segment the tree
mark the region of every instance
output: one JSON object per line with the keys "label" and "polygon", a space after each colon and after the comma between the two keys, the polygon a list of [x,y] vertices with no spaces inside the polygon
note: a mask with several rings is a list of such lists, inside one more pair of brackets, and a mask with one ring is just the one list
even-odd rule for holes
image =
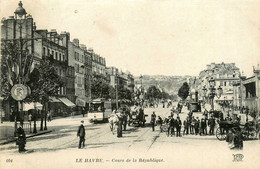
{"label": "tree", "polygon": [[91,91],[92,99],[100,98],[111,99],[115,97],[115,89],[113,89],[113,87],[109,85],[109,84],[105,79],[104,77],[97,75],[92,79]]}
{"label": "tree", "polygon": [[131,100],[132,98],[132,94],[130,90],[122,86],[119,86],[118,91],[118,99],[126,99]]}
{"label": "tree", "polygon": [[188,97],[189,93],[189,86],[187,82],[184,82],[182,86],[180,88],[178,92],[178,96],[183,100],[184,100]]}
{"label": "tree", "polygon": [[43,110],[41,114],[41,126],[40,130],[43,130],[43,119],[44,117],[45,125],[44,130],[47,130],[47,126],[46,122],[47,116],[49,97],[49,96],[53,96],[58,94],[59,89],[63,84],[62,80],[56,71],[54,65],[53,66],[49,60],[42,60],[38,66],[34,68],[32,72],[29,75],[29,80],[27,83],[31,90],[31,94],[25,99],[25,102],[39,102],[44,105],[43,106]]}
{"label": "tree", "polygon": [[150,100],[159,99],[161,98],[161,91],[155,86],[150,86],[147,91],[145,95],[145,98]]}

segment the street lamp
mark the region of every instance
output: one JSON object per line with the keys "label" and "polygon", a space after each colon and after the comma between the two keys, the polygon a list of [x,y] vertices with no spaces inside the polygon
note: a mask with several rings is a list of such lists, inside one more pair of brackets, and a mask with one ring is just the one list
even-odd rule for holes
{"label": "street lamp", "polygon": [[[21,1],[20,1],[18,5],[19,5],[19,6],[14,13],[15,13],[15,19],[20,22],[17,22],[18,25],[19,23],[20,38],[19,36],[20,46],[19,65],[19,69],[18,82],[20,85],[22,82],[22,54],[23,50],[22,33],[22,24],[25,23],[21,21],[25,19],[26,19],[26,15],[27,13],[23,7],[22,7],[23,5]],[[18,109],[21,113],[23,110],[22,100],[21,100],[19,101],[18,102]],[[15,120],[15,127],[14,136],[16,136],[17,132],[16,134],[17,126],[17,115],[16,113]]]}
{"label": "street lamp", "polygon": [[[214,109],[214,98],[216,95],[219,99],[220,98],[223,92],[223,90],[220,85],[217,89],[214,87],[215,85],[215,80],[212,76],[208,81],[209,83],[209,85],[208,90],[205,85],[202,89],[203,96],[206,100],[206,98],[209,99],[212,109],[213,111]],[[216,91],[217,90],[217,93]]]}

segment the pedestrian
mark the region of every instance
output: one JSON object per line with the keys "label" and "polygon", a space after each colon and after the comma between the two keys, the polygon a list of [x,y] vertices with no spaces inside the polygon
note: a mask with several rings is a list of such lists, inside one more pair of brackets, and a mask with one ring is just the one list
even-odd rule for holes
{"label": "pedestrian", "polygon": [[242,150],[243,148],[243,138],[242,133],[240,127],[238,127],[235,132],[234,137],[234,149],[237,149]]}
{"label": "pedestrian", "polygon": [[16,143],[17,146],[18,144],[18,151],[21,152],[26,151],[25,148],[26,140],[26,136],[23,128],[21,124],[20,124],[16,132],[17,132],[18,137]]}
{"label": "pedestrian", "polygon": [[123,126],[122,128],[123,122],[123,115],[121,111],[119,111],[118,115],[119,113],[118,118],[119,118],[117,130],[117,137],[122,137],[122,130]]}
{"label": "pedestrian", "polygon": [[199,117],[196,117],[195,126],[194,125],[195,129],[195,135],[199,134],[200,122]]}
{"label": "pedestrian", "polygon": [[151,119],[152,131],[154,131],[155,123],[156,119],[156,115],[154,111],[151,116]]}
{"label": "pedestrian", "polygon": [[85,146],[85,128],[83,124],[84,124],[84,121],[81,121],[81,125],[79,127],[77,133],[78,138],[79,136],[79,144],[78,148],[80,149],[82,146],[81,145],[83,144],[83,149]]}
{"label": "pedestrian", "polygon": [[127,121],[127,117],[126,108],[123,108],[123,118],[122,116],[123,124],[123,130],[126,131]]}
{"label": "pedestrian", "polygon": [[226,142],[228,143],[228,147],[231,149],[235,148],[234,147],[234,136],[232,128],[230,128],[226,137]]}
{"label": "pedestrian", "polygon": [[181,137],[180,130],[181,132],[182,121],[181,123],[180,117],[177,117],[177,119],[175,123],[177,131],[177,135],[175,136],[179,137],[177,136]]}
{"label": "pedestrian", "polygon": [[169,116],[168,123],[168,127],[167,136],[171,135],[172,136],[175,134],[174,127],[175,120],[174,120],[173,116]]}
{"label": "pedestrian", "polygon": [[186,135],[184,134],[188,135],[189,126],[188,123],[188,116],[184,121],[184,126],[183,135]]}
{"label": "pedestrian", "polygon": [[52,121],[51,120],[51,115],[50,110],[47,115],[48,122]]}
{"label": "pedestrian", "polygon": [[196,120],[193,115],[191,121],[190,127],[191,125],[190,130],[190,132],[193,136],[194,133]]}
{"label": "pedestrian", "polygon": [[208,120],[208,124],[210,128],[209,133],[209,135],[214,135],[215,121],[214,117],[212,115],[211,118]]}
{"label": "pedestrian", "polygon": [[158,117],[158,123],[160,127],[160,131],[162,132],[163,131],[162,127],[163,121],[161,117],[159,115]]}
{"label": "pedestrian", "polygon": [[200,125],[200,137],[203,133],[203,136],[205,134],[204,131],[204,125],[205,121],[204,123],[204,118],[201,118]]}

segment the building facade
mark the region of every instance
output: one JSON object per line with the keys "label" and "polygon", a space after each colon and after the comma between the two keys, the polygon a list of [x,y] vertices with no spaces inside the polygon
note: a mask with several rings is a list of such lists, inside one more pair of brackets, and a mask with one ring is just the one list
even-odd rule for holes
{"label": "building facade", "polygon": [[84,110],[86,105],[85,86],[85,63],[85,54],[84,49],[81,48],[79,44],[79,40],[74,38],[72,42],[69,42],[69,66],[73,66],[75,70],[75,84],[74,82],[75,88],[75,94],[76,98],[75,102],[77,107],[77,112],[80,113],[81,113],[86,110]]}
{"label": "building facade", "polygon": [[198,88],[199,100],[203,100],[203,89],[204,85],[207,89],[211,86],[209,86],[209,81],[212,77],[215,81],[215,88],[221,87],[223,91],[223,92],[220,98],[215,97],[215,101],[221,104],[225,103],[229,105],[232,104],[233,98],[233,83],[234,83],[239,80],[240,74],[240,70],[235,65],[235,63],[225,63],[223,62],[219,64],[213,63],[209,64],[206,69],[200,72],[198,82],[199,80]]}

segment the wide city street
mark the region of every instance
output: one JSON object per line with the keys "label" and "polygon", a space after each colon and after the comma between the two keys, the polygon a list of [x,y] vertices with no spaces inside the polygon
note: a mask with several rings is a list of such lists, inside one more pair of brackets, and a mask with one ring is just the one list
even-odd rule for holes
{"label": "wide city street", "polygon": [[[96,124],[90,123],[87,117],[77,116],[54,120],[48,123],[49,129],[55,129],[51,133],[26,139],[27,141],[26,148],[28,151],[24,153],[18,153],[16,143],[9,143],[0,147],[1,157],[1,163],[4,163],[5,168],[19,168],[20,163],[28,164],[28,168],[37,168],[37,165],[41,164],[41,167],[55,168],[58,164],[62,168],[83,168],[90,164],[97,167],[112,166],[116,165],[123,167],[126,163],[130,163],[138,168],[145,164],[145,166],[149,165],[152,168],[158,168],[158,166],[162,166],[168,162],[177,167],[191,167],[194,165],[203,164],[204,167],[209,166],[219,167],[224,163],[236,166],[236,162],[233,162],[234,154],[244,154],[243,162],[238,162],[237,168],[242,168],[249,163],[257,168],[259,165],[259,140],[244,141],[244,150],[240,151],[233,151],[229,150],[226,142],[217,140],[216,136],[182,135],[182,137],[168,137],[165,132],[160,132],[159,126],[156,126],[156,130],[153,132],[149,124],[152,111],[163,118],[168,116],[170,112],[170,108],[163,108],[160,104],[158,108],[146,108],[144,113],[148,115],[146,118],[146,123],[144,127],[131,126],[127,126],[127,130],[123,132],[123,138],[117,138],[116,133],[113,136],[108,123],[98,123]],[[79,139],[76,135],[81,119],[85,121],[86,135],[86,147],[83,149],[78,149],[78,143]],[[183,123],[188,111],[185,106],[183,112],[180,116]],[[194,117],[201,117],[201,113],[195,113]],[[196,157],[197,161],[187,161],[187,159],[192,159]],[[69,165],[76,165],[74,166],[66,166]],[[10,160],[13,162],[6,162]]]}

